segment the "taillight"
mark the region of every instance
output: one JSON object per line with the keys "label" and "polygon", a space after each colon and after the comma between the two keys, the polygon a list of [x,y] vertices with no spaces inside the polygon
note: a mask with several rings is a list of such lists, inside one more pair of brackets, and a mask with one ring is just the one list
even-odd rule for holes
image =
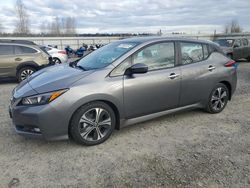
{"label": "taillight", "polygon": [[62,50],[63,51],[58,51],[58,53],[65,54],[66,54],[66,51]]}
{"label": "taillight", "polygon": [[225,65],[225,67],[233,67],[234,66],[235,67],[236,66],[236,62],[233,60],[228,61]]}

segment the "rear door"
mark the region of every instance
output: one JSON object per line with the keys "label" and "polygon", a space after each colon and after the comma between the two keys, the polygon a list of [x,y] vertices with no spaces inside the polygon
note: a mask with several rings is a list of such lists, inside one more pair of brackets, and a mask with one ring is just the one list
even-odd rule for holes
{"label": "rear door", "polygon": [[0,45],[0,76],[5,76],[3,77],[10,76],[15,76],[16,69],[14,53],[14,47],[11,45]]}
{"label": "rear door", "polygon": [[179,47],[181,54],[180,63],[182,78],[181,85],[180,102],[180,106],[184,106],[193,104],[198,103],[207,99],[213,86],[212,74],[216,71],[216,67],[215,62],[210,62],[208,58],[209,56],[209,52],[208,45],[200,43],[192,42],[180,42]]}
{"label": "rear door", "polygon": [[150,114],[170,109],[176,108],[179,102],[180,84],[181,77],[180,68],[176,67],[176,63],[175,42],[162,42],[160,43],[152,44],[135,53],[132,57],[132,64],[142,63],[146,64],[150,70],[144,74],[135,74],[131,76],[124,76],[124,102],[125,110],[127,118],[132,118]]}

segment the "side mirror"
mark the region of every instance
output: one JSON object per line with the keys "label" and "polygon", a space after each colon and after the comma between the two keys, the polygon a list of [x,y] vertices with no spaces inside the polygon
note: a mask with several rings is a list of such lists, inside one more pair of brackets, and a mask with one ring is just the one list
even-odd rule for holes
{"label": "side mirror", "polygon": [[148,72],[148,66],[142,63],[138,63],[136,64],[135,64],[130,67],[126,69],[125,74],[126,75],[139,74],[143,74]]}
{"label": "side mirror", "polygon": [[240,46],[238,44],[234,44],[233,48],[238,48]]}

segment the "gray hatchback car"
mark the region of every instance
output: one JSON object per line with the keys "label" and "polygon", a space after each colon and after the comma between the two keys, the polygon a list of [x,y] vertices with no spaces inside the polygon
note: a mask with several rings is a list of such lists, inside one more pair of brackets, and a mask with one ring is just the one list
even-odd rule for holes
{"label": "gray hatchback car", "polygon": [[178,38],[158,38],[146,37],[144,38],[132,38],[114,42],[95,51],[77,62],[45,68],[35,73],[19,84],[13,91],[10,107],[10,115],[13,119],[13,123],[18,134],[31,137],[40,137],[50,140],[64,139],[70,137],[79,143],[87,145],[100,144],[109,138],[115,128],[119,129],[127,125],[133,124],[185,109],[201,108],[210,113],[218,113],[223,110],[235,91],[237,80],[237,67],[234,61],[226,57],[213,42]]}

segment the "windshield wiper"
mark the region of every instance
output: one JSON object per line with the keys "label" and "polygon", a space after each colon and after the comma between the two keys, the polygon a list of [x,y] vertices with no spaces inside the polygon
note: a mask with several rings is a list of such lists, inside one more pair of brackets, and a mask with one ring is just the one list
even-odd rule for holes
{"label": "windshield wiper", "polygon": [[85,68],[79,65],[75,65],[75,67],[80,69],[84,71],[87,71]]}

